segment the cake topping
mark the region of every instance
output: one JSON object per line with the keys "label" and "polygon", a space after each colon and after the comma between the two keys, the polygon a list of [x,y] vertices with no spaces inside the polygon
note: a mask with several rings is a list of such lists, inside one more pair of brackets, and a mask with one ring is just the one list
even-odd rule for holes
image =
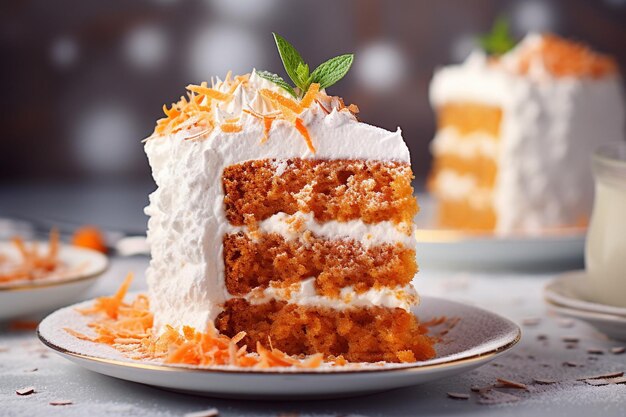
{"label": "cake topping", "polygon": [[224,81],[212,79],[210,88],[207,82],[203,82],[198,85],[191,84],[187,86],[188,93],[170,106],[164,105],[163,110],[165,117],[159,120],[151,137],[168,135],[185,132],[185,139],[196,139],[206,137],[216,129],[224,133],[239,133],[245,129],[244,119],[249,117],[263,125],[263,136],[259,138],[261,144],[267,141],[274,122],[280,120],[291,124],[305,141],[309,150],[314,153],[315,149],[312,138],[305,124],[304,113],[309,110],[331,114],[330,110],[345,111],[355,114],[359,111],[357,106],[353,105],[346,106],[341,98],[328,96],[324,89],[334,84],[346,74],[352,64],[353,54],[341,55],[324,62],[311,73],[296,49],[283,38],[273,34],[286,71],[295,84],[294,88],[278,75],[265,71],[254,71],[250,74],[233,77],[229,71]]}
{"label": "cake topping", "polygon": [[519,57],[515,69],[522,74],[528,74],[535,70],[546,71],[554,77],[581,77],[598,78],[617,73],[618,69],[616,62],[612,57],[593,51],[584,44],[571,41],[552,34],[544,34],[531,36],[519,46]]}

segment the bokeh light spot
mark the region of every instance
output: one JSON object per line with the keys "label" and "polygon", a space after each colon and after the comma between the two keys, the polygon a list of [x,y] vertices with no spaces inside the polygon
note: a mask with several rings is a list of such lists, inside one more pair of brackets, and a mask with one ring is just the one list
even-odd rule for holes
{"label": "bokeh light spot", "polygon": [[525,34],[529,32],[534,32],[555,31],[556,19],[553,6],[546,2],[534,0],[519,1],[512,12],[512,17],[514,26],[520,33]]}
{"label": "bokeh light spot", "polygon": [[56,67],[62,69],[70,67],[78,61],[79,49],[76,40],[70,37],[61,37],[54,40],[51,45],[50,52],[50,56],[53,63]]}
{"label": "bokeh light spot", "polygon": [[124,54],[127,60],[133,65],[142,69],[147,69],[157,67],[164,63],[168,54],[169,44],[166,32],[162,28],[152,25],[144,25],[134,29],[129,33],[124,41]]}
{"label": "bokeh light spot", "polygon": [[245,28],[222,25],[216,25],[200,31],[192,38],[187,58],[191,75],[196,82],[207,80],[212,76],[218,76],[223,77],[230,69],[236,74],[248,73],[254,68],[264,68],[266,60],[263,46],[259,38]]}
{"label": "bokeh light spot", "polygon": [[355,55],[356,57],[354,62],[356,79],[361,83],[363,87],[375,91],[384,91],[398,86],[403,80],[407,72],[407,61],[401,50],[395,45],[389,42],[383,41],[377,41],[362,47]]}
{"label": "bokeh light spot", "polygon": [[73,143],[75,154],[79,164],[90,174],[112,174],[128,172],[141,153],[142,148],[138,144],[141,139],[141,131],[138,121],[130,109],[123,105],[118,105],[112,103],[97,105],[84,111],[79,117],[74,128]]}

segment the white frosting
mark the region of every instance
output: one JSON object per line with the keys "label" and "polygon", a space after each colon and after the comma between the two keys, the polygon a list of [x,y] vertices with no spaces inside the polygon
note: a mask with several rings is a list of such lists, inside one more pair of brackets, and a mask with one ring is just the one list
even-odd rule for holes
{"label": "white frosting", "polygon": [[[344,222],[333,221],[333,220],[321,223],[315,220],[313,213],[306,213],[298,212],[292,215],[284,213],[278,213],[258,223],[258,231],[265,233],[273,233],[278,234],[287,240],[306,240],[303,231],[311,231],[315,236],[331,240],[336,239],[354,240],[362,244],[364,248],[387,243],[393,244],[400,243],[409,248],[415,249],[416,241],[413,233],[408,235],[390,221],[384,221],[370,225],[360,220],[352,220]],[[247,227],[230,226],[230,233],[247,232]]]}
{"label": "white frosting", "polygon": [[435,192],[443,198],[449,200],[460,200],[469,199],[470,205],[476,208],[484,208],[492,205],[492,190],[485,187],[480,187],[477,183],[475,176],[468,174],[460,174],[452,170],[444,169],[437,174],[434,185]]}
{"label": "white frosting", "polygon": [[531,60],[527,74],[520,74],[516,71],[521,55],[529,48],[536,48],[542,36],[531,34],[497,63],[488,63],[483,53],[476,52],[463,64],[437,70],[431,85],[430,96],[434,108],[449,102],[474,102],[501,107],[503,112],[499,142],[498,176],[493,192],[493,203],[497,216],[496,232],[503,233],[515,231],[536,232],[544,229],[577,224],[588,218],[593,200],[593,187],[590,169],[590,156],[594,148],[603,143],[624,140],[625,111],[621,80],[616,76],[609,75],[599,79],[580,77],[554,77],[545,68],[541,59]]}
{"label": "white frosting", "polygon": [[[221,119],[239,117],[243,130],[237,133],[225,133],[217,128],[198,139],[184,140],[200,133],[192,128],[169,136],[153,137],[146,142],[145,148],[158,189],[150,195],[150,203],[145,211],[150,217],[148,224],[148,236],[152,257],[147,273],[149,293],[157,331],[167,324],[178,326],[185,324],[203,330],[222,310],[222,305],[229,297],[223,279],[222,236],[230,230],[223,207],[223,191],[221,177],[224,168],[230,165],[256,159],[285,159],[289,158],[394,160],[409,163],[409,153],[399,130],[392,132],[360,122],[348,111],[339,111],[334,99],[325,104],[333,108],[329,116],[316,103],[300,115],[310,134],[316,153],[311,152],[300,134],[289,122],[278,120],[273,123],[267,142],[260,144],[263,133],[263,126],[260,120],[242,111],[247,108],[260,112],[267,111],[267,104],[258,93],[259,88],[268,88],[283,95],[283,90],[253,73],[248,82],[238,86],[233,99],[220,104],[216,111]],[[215,88],[225,92],[230,88],[228,83],[217,83]],[[277,162],[277,171],[286,168]]]}
{"label": "white frosting", "polygon": [[474,132],[467,135],[461,135],[456,127],[447,127],[437,131],[436,135],[430,145],[431,152],[435,155],[451,154],[468,159],[480,156],[486,158],[497,159],[499,155],[499,147],[498,138],[493,137],[491,134],[483,132]]}
{"label": "white frosting", "polygon": [[447,66],[437,69],[431,82],[429,92],[431,102],[434,108],[448,102],[478,102],[488,105],[500,106],[505,101],[508,94],[507,90],[510,80],[509,74],[488,64],[487,56],[480,49],[472,52],[465,62],[460,65]]}
{"label": "white frosting", "polygon": [[338,298],[332,298],[318,295],[315,288],[315,278],[309,278],[286,288],[271,286],[265,289],[252,290],[245,298],[252,304],[260,304],[268,302],[273,299],[299,305],[331,308],[341,310],[354,307],[371,307],[378,306],[388,308],[399,308],[407,310],[418,303],[418,296],[413,286],[409,285],[404,287],[390,288],[370,289],[362,293],[357,293],[352,286],[342,288]]}

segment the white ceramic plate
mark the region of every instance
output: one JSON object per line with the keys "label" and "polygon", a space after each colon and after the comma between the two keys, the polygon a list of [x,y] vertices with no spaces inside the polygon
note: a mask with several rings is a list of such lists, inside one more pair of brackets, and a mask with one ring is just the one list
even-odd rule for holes
{"label": "white ceramic plate", "polygon": [[587,294],[587,282],[585,278],[585,271],[573,271],[561,275],[548,282],[544,289],[544,297],[553,311],[566,316],[579,319],[587,322],[609,337],[619,340],[626,340],[626,308],[622,308],[589,301]]}
{"label": "white ceramic plate", "polygon": [[[0,285],[0,321],[31,314],[50,311],[78,300],[82,294],[96,282],[97,277],[108,268],[108,260],[106,256],[96,251],[67,245],[61,245],[59,255],[62,262],[67,266],[68,270],[59,276],[32,281],[16,281]],[[13,245],[7,242],[0,242],[0,253],[10,256],[16,256],[16,250]],[[39,246],[42,250],[46,250],[47,244],[42,242]]]}
{"label": "white ceramic plate", "polygon": [[291,368],[275,368],[267,370],[253,370],[228,366],[218,366],[206,368],[168,365],[155,362],[130,360],[111,347],[76,339],[62,329],[69,326],[80,331],[86,331],[86,322],[90,320],[76,312],[74,307],[90,305],[90,302],[58,310],[42,321],[38,330],[40,340],[53,350],[79,365],[96,372],[122,379],[172,390],[227,398],[288,399],[325,398],[365,394],[424,383],[470,370],[486,363],[502,354],[518,342],[521,334],[519,327],[509,320],[488,311],[459,303],[432,297],[422,297],[422,303],[417,310],[422,321],[442,316],[462,318],[457,325],[447,334],[443,342],[437,345],[438,355],[436,359],[408,364],[367,364],[357,368],[323,368],[304,371]]}
{"label": "white ceramic plate", "polygon": [[586,274],[584,270],[564,273],[553,279],[547,283],[544,290],[544,294],[547,300],[552,303],[573,309],[584,310],[597,313],[621,316],[626,319],[626,308],[607,305],[594,302],[589,300]]}
{"label": "white ceramic plate", "polygon": [[471,233],[460,231],[435,229],[434,222],[435,201],[429,195],[418,195],[421,210],[416,219],[418,229],[416,233],[418,257],[422,266],[448,267],[457,268],[464,267],[485,269],[496,268],[539,269],[566,265],[573,268],[581,266],[583,261],[586,228],[573,228],[550,231],[537,235],[499,235],[492,233]]}

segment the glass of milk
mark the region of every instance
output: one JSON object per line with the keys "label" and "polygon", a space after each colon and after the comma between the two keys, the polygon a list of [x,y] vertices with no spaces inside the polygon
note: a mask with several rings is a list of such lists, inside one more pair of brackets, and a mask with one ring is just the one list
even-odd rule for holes
{"label": "glass of milk", "polygon": [[594,153],[592,160],[592,166],[595,183],[595,198],[590,226],[587,237],[585,256],[586,269],[589,282],[589,296],[593,301],[614,306],[626,307],[626,142],[616,142],[599,147]]}

